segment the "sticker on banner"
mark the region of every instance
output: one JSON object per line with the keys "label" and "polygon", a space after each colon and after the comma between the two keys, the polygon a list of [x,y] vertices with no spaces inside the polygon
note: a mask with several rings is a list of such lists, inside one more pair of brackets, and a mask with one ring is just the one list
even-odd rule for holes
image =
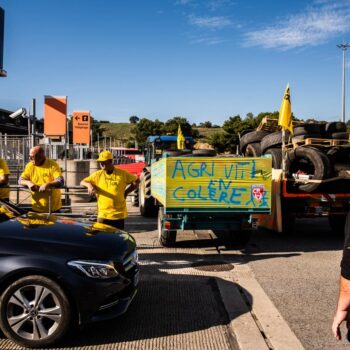
{"label": "sticker on banner", "polygon": [[261,202],[264,196],[265,190],[265,186],[261,184],[262,185],[252,185],[251,188],[252,194],[255,199],[259,202]]}

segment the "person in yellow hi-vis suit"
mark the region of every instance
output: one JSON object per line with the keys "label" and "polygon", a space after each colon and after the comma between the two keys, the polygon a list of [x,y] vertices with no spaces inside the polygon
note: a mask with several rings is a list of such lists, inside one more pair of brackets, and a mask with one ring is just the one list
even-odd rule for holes
{"label": "person in yellow hi-vis suit", "polygon": [[30,161],[26,166],[23,173],[20,175],[19,184],[27,187],[31,190],[32,196],[32,210],[38,212],[57,212],[61,207],[61,192],[59,188],[64,185],[64,180],[62,176],[61,171],[58,165],[55,161],[46,158],[45,153],[42,147],[36,146],[30,150]]}
{"label": "person in yellow hi-vis suit", "polygon": [[138,177],[128,172],[114,167],[113,162],[113,156],[111,152],[107,151],[102,151],[97,160],[100,164],[101,169],[93,173],[81,181],[81,185],[87,187],[89,195],[96,195],[97,199],[98,213],[98,222],[112,226],[120,229],[124,229],[124,220],[127,216],[126,199],[127,195],[137,188],[139,181]]}
{"label": "person in yellow hi-vis suit", "polygon": [[10,172],[7,164],[5,160],[0,158],[0,199],[7,200],[8,202],[10,193],[10,188],[8,187],[9,177]]}

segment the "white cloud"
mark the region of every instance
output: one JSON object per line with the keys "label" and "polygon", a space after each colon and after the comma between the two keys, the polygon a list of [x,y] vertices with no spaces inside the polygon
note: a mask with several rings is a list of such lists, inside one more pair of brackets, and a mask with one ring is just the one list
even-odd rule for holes
{"label": "white cloud", "polygon": [[189,23],[200,28],[213,29],[223,29],[221,28],[232,26],[232,24],[231,20],[226,17],[221,16],[205,17],[198,17],[194,15],[189,15]]}
{"label": "white cloud", "polygon": [[201,44],[209,46],[221,44],[227,40],[222,39],[218,37],[199,37],[197,38],[192,38],[194,39],[190,40],[190,44],[194,44],[193,45],[197,44]]}
{"label": "white cloud", "polygon": [[290,16],[276,24],[259,30],[249,32],[245,34],[245,39],[244,46],[260,46],[266,48],[274,48],[286,50],[298,47],[313,46],[321,44],[333,37],[350,31],[350,8],[347,6],[338,7],[333,5],[325,6],[321,8],[313,8],[306,10],[304,14]]}

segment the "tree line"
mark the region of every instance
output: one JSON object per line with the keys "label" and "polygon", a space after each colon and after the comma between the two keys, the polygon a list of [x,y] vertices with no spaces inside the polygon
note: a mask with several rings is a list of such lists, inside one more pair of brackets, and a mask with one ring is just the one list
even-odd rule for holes
{"label": "tree line", "polygon": [[[239,115],[231,116],[225,121],[221,127],[208,121],[197,124],[193,123],[191,125],[186,118],[179,116],[174,117],[164,122],[157,119],[153,120],[146,118],[139,118],[136,116],[132,116],[128,119],[131,125],[131,135],[127,143],[126,147],[134,147],[136,141],[139,147],[143,147],[148,136],[153,135],[177,135],[179,124],[184,136],[191,136],[199,142],[205,137],[199,133],[198,128],[222,128],[222,130],[213,133],[204,140],[220,153],[225,152],[235,152],[239,137],[239,133],[248,129],[254,130],[261,122],[264,117],[278,119],[279,114],[278,110],[273,112],[262,112],[254,116],[253,113],[249,113],[243,118]],[[95,142],[98,133],[102,138],[101,122],[93,121],[92,126],[93,138]],[[313,119],[308,119],[304,122],[326,122]],[[303,121],[293,115],[292,114],[293,121]],[[348,129],[350,132],[350,121],[347,122]]]}

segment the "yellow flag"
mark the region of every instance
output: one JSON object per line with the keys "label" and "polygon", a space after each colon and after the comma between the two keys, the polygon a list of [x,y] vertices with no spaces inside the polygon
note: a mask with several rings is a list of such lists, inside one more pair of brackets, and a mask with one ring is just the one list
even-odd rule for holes
{"label": "yellow flag", "polygon": [[279,113],[279,116],[278,125],[282,126],[282,128],[286,129],[293,133],[292,114],[291,110],[290,91],[289,84],[288,84],[285,91],[281,106]]}
{"label": "yellow flag", "polygon": [[185,139],[182,133],[182,131],[180,125],[178,127],[177,144],[177,148],[180,149],[184,149],[185,147]]}

